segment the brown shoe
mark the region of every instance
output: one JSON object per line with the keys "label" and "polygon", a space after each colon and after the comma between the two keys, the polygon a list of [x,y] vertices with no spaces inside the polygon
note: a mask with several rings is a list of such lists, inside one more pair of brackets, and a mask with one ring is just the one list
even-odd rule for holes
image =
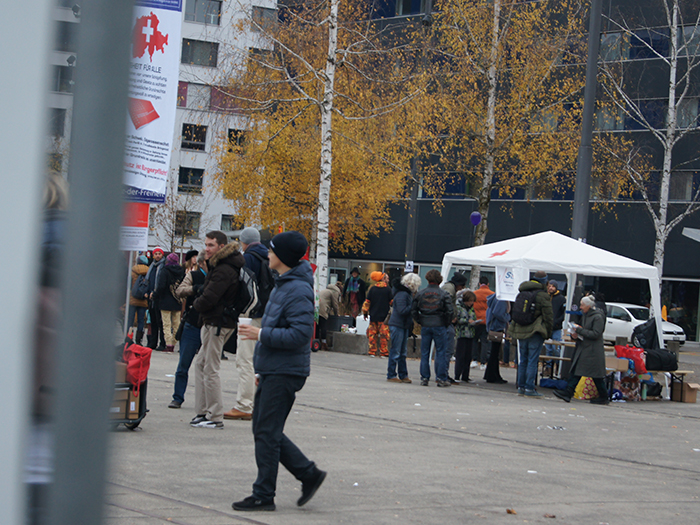
{"label": "brown shoe", "polygon": [[229,411],[223,414],[224,419],[237,420],[252,420],[252,414],[246,413],[233,408]]}
{"label": "brown shoe", "polygon": [[387,379],[387,382],[400,383],[403,381],[397,377],[395,377]]}
{"label": "brown shoe", "polygon": [[404,377],[406,378],[401,379],[401,382],[404,383],[412,383],[412,380],[408,377]]}

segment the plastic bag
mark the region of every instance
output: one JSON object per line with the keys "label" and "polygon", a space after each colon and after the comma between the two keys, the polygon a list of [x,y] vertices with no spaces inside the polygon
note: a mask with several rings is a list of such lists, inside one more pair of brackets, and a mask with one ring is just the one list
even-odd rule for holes
{"label": "plastic bag", "polygon": [[575,398],[584,400],[588,400],[593,399],[599,397],[599,394],[592,378],[588,377],[582,377],[577,386],[574,393]]}

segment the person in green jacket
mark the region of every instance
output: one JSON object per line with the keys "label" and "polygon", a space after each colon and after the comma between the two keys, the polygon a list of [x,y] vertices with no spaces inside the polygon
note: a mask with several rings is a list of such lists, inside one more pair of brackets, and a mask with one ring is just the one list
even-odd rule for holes
{"label": "person in green jacket", "polygon": [[[519,293],[536,291],[535,300],[534,321],[528,324],[520,324],[515,320],[516,312],[512,312],[513,319],[510,325],[509,331],[511,338],[517,340],[519,353],[519,361],[517,373],[517,380],[518,394],[533,397],[543,397],[535,389],[535,384],[539,358],[545,339],[552,337],[553,323],[553,314],[550,296],[546,291],[547,275],[544,271],[538,271],[531,280],[521,283],[519,287]],[[516,305],[518,300],[516,296]]]}

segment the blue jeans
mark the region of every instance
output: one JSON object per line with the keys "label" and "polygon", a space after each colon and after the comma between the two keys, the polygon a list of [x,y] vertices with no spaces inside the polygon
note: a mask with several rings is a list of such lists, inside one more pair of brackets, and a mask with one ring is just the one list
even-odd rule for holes
{"label": "blue jeans", "polygon": [[389,326],[390,334],[390,349],[387,374],[387,379],[391,379],[397,377],[397,366],[398,368],[398,375],[401,380],[408,376],[406,361],[408,336],[408,329],[401,328],[396,326]]}
{"label": "blue jeans", "polygon": [[535,383],[537,372],[539,358],[545,338],[541,334],[537,333],[527,339],[518,339],[518,345],[520,357],[517,373],[517,387],[531,391],[535,390]]}
{"label": "blue jeans", "polygon": [[133,325],[134,317],[136,315],[137,323],[137,332],[144,332],[145,319],[147,308],[131,305],[129,305],[128,312],[129,319],[127,323],[129,327]]}
{"label": "blue jeans", "polygon": [[431,343],[435,341],[435,369],[436,379],[444,381],[448,380],[447,375],[446,361],[445,357],[446,353],[446,327],[421,327],[421,358],[420,369],[421,379],[430,379],[430,353]]}
{"label": "blue jeans", "polygon": [[[558,345],[546,344],[546,356],[552,356],[561,357],[561,352],[560,348]],[[551,339],[558,341],[563,341],[562,333],[562,329],[553,331]]]}
{"label": "blue jeans", "polygon": [[192,362],[201,344],[200,329],[194,326],[189,323],[185,322],[180,342],[179,359],[177,370],[175,374],[175,385],[174,389],[173,400],[182,403],[184,402],[184,396],[188,381],[188,372]]}
{"label": "blue jeans", "polygon": [[253,496],[263,500],[269,500],[275,498],[278,469],[280,463],[298,480],[303,482],[314,473],[315,463],[309,460],[293,442],[283,433],[286,420],[295,400],[295,394],[305,385],[306,377],[300,376],[270,374],[261,377],[255,394],[252,424],[255,446],[255,455],[258,472],[257,478],[253,485]]}

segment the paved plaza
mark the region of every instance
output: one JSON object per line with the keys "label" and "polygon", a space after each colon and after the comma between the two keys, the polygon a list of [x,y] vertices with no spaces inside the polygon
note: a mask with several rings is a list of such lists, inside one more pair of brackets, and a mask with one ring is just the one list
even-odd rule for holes
{"label": "paved plaza", "polygon": [[[154,524],[207,525],[250,523],[280,525],[309,524],[427,524],[490,523],[610,524],[697,523],[700,519],[700,405],[655,401],[597,406],[582,401],[562,402],[543,389],[543,400],[516,396],[514,369],[501,369],[507,385],[488,385],[482,381],[483,372],[472,368],[475,384],[437,388],[433,380],[428,388],[419,386],[418,361],[408,362],[413,384],[386,383],[386,360],[323,351],[312,355],[312,372],[288,420],[286,432],[328,475],[323,487],[303,509],[296,506],[301,485],[280,466],[275,512],[240,513],[232,510],[231,503],[249,495],[256,473],[250,421],[226,421],[224,430],[190,428],[194,392],[191,384],[182,409],[169,409],[178,355],[153,354],[148,387],[148,414],[136,432],[121,428],[110,435],[113,453],[107,487],[105,523],[112,525],[149,525]],[[236,386],[235,356],[230,357],[221,368],[226,409],[234,405]],[[698,361],[697,353],[690,353],[689,361]]]}

